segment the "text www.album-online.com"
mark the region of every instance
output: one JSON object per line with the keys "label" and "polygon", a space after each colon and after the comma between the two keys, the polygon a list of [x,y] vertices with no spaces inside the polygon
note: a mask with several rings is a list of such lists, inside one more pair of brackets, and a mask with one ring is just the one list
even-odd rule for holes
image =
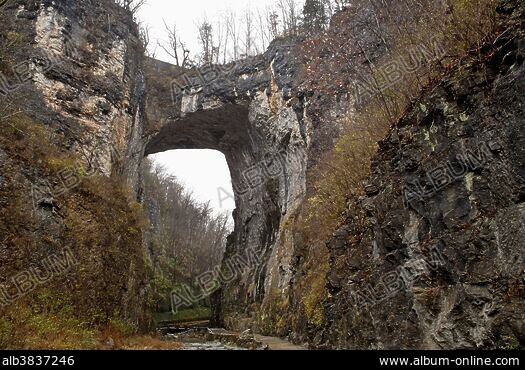
{"label": "text www.album-online.com", "polygon": [[433,358],[425,356],[411,358],[401,357],[380,358],[379,362],[381,366],[455,366],[514,366],[519,366],[520,364],[519,358],[494,358],[496,359],[473,356],[466,357],[448,358],[445,357]]}

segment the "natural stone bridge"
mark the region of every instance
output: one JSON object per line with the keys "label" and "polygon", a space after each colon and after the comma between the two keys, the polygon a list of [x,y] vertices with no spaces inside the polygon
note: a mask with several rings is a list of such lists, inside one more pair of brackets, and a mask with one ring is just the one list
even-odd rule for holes
{"label": "natural stone bridge", "polygon": [[[291,278],[291,263],[293,248],[282,246],[287,234],[278,232],[305,194],[306,153],[310,145],[311,125],[305,116],[304,99],[296,88],[301,65],[294,47],[277,41],[262,55],[229,65],[203,68],[185,73],[181,68],[151,59],[144,61],[143,48],[136,25],[113,1],[86,0],[82,2],[10,0],[2,8],[6,24],[17,33],[30,35],[34,41],[17,50],[21,60],[31,67],[32,83],[23,85],[18,92],[25,95],[25,107],[68,142],[67,149],[78,154],[105,176],[118,171],[140,195],[140,167],[145,156],[173,149],[214,149],[225,154],[231,173],[237,208],[234,215],[235,231],[229,240],[226,258],[249,249],[258,251],[262,263],[254,269],[249,269],[225,288],[223,311],[236,311],[228,305],[234,300],[241,311],[255,302],[262,303],[270,287],[286,287]],[[128,305],[134,310],[139,310],[139,304]]]}
{"label": "natural stone bridge", "polygon": [[286,45],[275,45],[266,54],[226,66],[212,66],[186,73],[179,68],[156,60],[149,60],[147,65],[148,87],[147,115],[149,124],[155,128],[146,145],[145,155],[177,149],[211,149],[221,151],[225,156],[231,172],[236,204],[234,235],[230,239],[225,259],[250,248],[256,250],[261,260],[271,262],[248,270],[234,282],[222,289],[227,290],[224,309],[228,311],[228,297],[234,297],[235,305],[242,307],[264,299],[265,287],[272,285],[287,286],[291,275],[290,261],[286,259],[285,251],[280,249],[279,230],[286,217],[299,203],[305,192],[306,153],[308,141],[302,98],[292,95],[298,69],[293,60],[293,47]]}

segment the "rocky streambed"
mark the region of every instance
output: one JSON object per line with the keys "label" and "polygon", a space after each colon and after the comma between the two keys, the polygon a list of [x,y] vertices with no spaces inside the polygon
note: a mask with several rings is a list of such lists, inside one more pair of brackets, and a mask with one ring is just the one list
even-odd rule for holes
{"label": "rocky streambed", "polygon": [[180,350],[266,350],[270,348],[262,342],[257,340],[254,335],[249,331],[242,333],[238,333],[230,332],[224,329],[212,328],[205,326],[206,322],[200,323],[178,324],[165,325],[159,328],[160,334],[167,339],[177,341],[183,344]]}
{"label": "rocky streambed", "polygon": [[205,321],[199,323],[179,324],[166,324],[158,329],[161,336],[167,339],[176,341],[182,343],[180,350],[299,350],[306,349],[299,346],[296,346],[280,338],[266,337],[254,334],[250,330],[240,333],[232,332],[219,328],[210,328]]}

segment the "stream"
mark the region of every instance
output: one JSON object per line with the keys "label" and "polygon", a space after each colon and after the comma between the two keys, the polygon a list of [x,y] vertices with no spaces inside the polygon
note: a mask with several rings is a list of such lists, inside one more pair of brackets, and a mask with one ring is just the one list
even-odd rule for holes
{"label": "stream", "polygon": [[213,342],[192,342],[184,343],[183,347],[179,350],[191,351],[192,350],[216,350],[220,351],[225,350],[248,350],[243,348],[232,346],[227,345],[218,341]]}
{"label": "stream", "polygon": [[259,348],[253,337],[243,334],[229,332],[223,329],[216,329],[209,327],[209,322],[204,321],[202,322],[183,323],[171,324],[165,324],[158,329],[165,338],[182,343],[183,345],[179,350],[203,350],[207,351],[216,350],[249,350],[264,349],[262,343]]}
{"label": "stream", "polygon": [[180,350],[304,350],[305,348],[291,344],[285,340],[279,338],[262,336],[253,334],[249,330],[242,333],[231,332],[224,329],[209,327],[209,322],[203,320],[202,322],[182,323],[173,324],[165,323],[158,329],[161,335],[168,339],[182,343]]}

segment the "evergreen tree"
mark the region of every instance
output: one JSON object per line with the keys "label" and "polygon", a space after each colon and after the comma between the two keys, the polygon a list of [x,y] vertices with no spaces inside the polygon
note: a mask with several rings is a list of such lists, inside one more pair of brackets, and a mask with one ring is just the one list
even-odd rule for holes
{"label": "evergreen tree", "polygon": [[326,27],[327,19],[324,0],[306,0],[303,11],[303,25],[306,35],[314,35],[320,32]]}
{"label": "evergreen tree", "polygon": [[201,65],[207,65],[213,63],[216,49],[214,45],[213,36],[213,26],[206,20],[201,23],[199,27],[199,42],[202,48],[201,57]]}

